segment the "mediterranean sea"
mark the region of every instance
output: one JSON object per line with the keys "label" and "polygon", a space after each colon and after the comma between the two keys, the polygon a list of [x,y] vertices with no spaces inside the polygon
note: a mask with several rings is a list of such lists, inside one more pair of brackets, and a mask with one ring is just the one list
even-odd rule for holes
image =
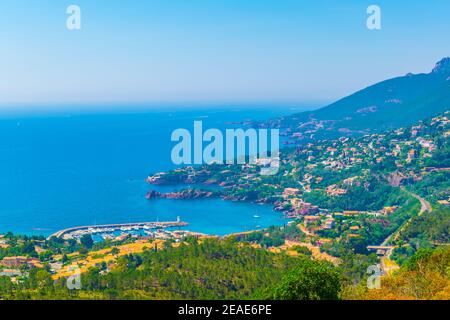
{"label": "mediterranean sea", "polygon": [[254,108],[198,108],[166,110],[157,109],[122,112],[117,110],[113,112],[51,112],[11,114],[0,115],[0,233],[11,232],[32,235],[47,235],[68,227],[100,224],[175,220],[178,216],[189,224],[188,230],[220,235],[287,223],[281,213],[273,211],[271,206],[246,203],[223,201],[219,199],[197,200],[148,200],[144,197],[148,191],[158,188],[145,183],[145,179],[150,174],[175,168],[171,160],[171,150],[174,144],[170,139],[173,130],[179,128],[191,129],[195,120],[202,120],[204,128],[227,128],[230,122],[242,121],[250,119],[267,119],[299,111],[284,107],[271,106]]}

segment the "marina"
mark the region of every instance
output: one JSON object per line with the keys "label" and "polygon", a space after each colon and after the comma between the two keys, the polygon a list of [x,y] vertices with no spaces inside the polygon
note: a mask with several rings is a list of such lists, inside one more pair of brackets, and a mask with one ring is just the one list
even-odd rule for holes
{"label": "marina", "polygon": [[65,239],[76,239],[86,234],[94,235],[101,234],[105,234],[101,236],[108,238],[108,234],[116,232],[121,232],[125,233],[133,231],[140,231],[149,232],[149,230],[153,230],[169,228],[179,228],[188,226],[188,223],[181,221],[179,216],[176,221],[156,222],[143,222],[133,223],[113,224],[109,224],[90,226],[83,226],[64,229],[57,232],[49,236],[47,239],[49,239],[53,237]]}

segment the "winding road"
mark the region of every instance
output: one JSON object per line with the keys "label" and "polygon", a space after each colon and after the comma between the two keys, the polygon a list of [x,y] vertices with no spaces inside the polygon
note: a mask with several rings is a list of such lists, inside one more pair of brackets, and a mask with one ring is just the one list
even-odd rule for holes
{"label": "winding road", "polygon": [[[387,274],[398,268],[398,267],[393,261],[389,260],[395,247],[397,246],[391,246],[387,245],[393,240],[394,241],[398,240],[400,236],[402,231],[410,225],[415,216],[413,216],[404,223],[386,238],[379,247],[383,247],[387,248],[384,254],[380,259],[383,272]],[[426,200],[418,195],[411,192],[407,190],[403,187],[401,187],[402,190],[409,194],[420,202],[421,206],[418,216],[421,216],[423,213],[432,211],[432,207],[430,203]]]}
{"label": "winding road", "polygon": [[[432,207],[430,203],[426,200],[418,195],[406,190],[403,186],[402,190],[406,192],[419,201],[421,205],[421,208],[417,216],[421,216],[424,212],[430,212],[432,211]],[[397,240],[400,235],[402,230],[403,230],[410,224],[414,217],[415,216],[413,216],[384,240],[380,246],[387,246],[391,239],[396,240]]]}
{"label": "winding road", "polygon": [[[432,212],[432,207],[430,203],[426,200],[418,195],[408,191],[403,187],[402,186],[402,190],[408,193],[419,201],[421,205],[421,208],[417,216],[421,216],[423,213],[428,212]],[[393,241],[399,240],[398,239],[401,233],[412,221],[414,217],[412,217],[407,221],[391,235],[391,239],[393,235]]]}

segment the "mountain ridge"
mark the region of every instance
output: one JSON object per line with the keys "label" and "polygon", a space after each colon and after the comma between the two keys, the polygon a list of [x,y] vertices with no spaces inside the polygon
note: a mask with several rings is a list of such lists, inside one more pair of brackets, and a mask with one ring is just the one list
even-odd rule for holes
{"label": "mountain ridge", "polygon": [[316,110],[298,113],[278,119],[269,125],[284,128],[288,128],[292,131],[297,131],[306,125],[308,133],[313,128],[314,135],[322,136],[358,134],[390,129],[410,124],[438,114],[450,109],[450,56],[438,61],[431,72],[416,74],[409,73],[405,75],[385,80],[367,87],[324,107]]}

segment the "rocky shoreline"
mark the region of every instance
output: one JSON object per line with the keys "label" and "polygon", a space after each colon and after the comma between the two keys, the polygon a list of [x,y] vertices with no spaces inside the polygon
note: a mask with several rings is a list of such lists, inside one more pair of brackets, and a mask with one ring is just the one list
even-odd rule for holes
{"label": "rocky shoreline", "polygon": [[159,173],[148,177],[147,182],[152,185],[163,185],[167,186],[174,185],[179,185],[195,183],[201,185],[216,185],[222,187],[225,191],[225,192],[196,189],[187,189],[176,192],[162,193],[155,191],[149,191],[146,196],[147,200],[160,199],[177,199],[181,200],[198,199],[219,198],[226,201],[247,202],[252,202],[258,204],[272,205],[274,210],[282,213],[287,217],[292,215],[293,211],[291,208],[287,209],[284,202],[280,201],[275,201],[269,198],[258,198],[256,191],[253,193],[251,192],[240,196],[228,194],[226,190],[233,187],[233,184],[229,182],[216,182],[214,183],[207,179],[208,174],[199,174],[191,175],[179,172],[178,174]]}
{"label": "rocky shoreline", "polygon": [[181,200],[196,199],[204,199],[213,198],[219,196],[216,192],[208,191],[188,189],[177,192],[162,193],[155,191],[149,191],[146,196],[147,200],[160,199],[177,199]]}

